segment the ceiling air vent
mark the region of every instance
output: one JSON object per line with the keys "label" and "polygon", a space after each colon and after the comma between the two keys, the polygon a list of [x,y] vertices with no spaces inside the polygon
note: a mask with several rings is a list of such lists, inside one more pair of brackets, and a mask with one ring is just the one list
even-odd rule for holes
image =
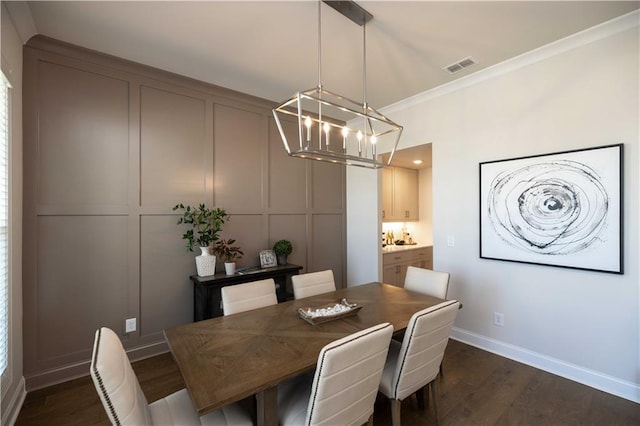
{"label": "ceiling air vent", "polygon": [[467,57],[457,62],[444,67],[444,69],[453,74],[466,68],[476,63],[471,57]]}

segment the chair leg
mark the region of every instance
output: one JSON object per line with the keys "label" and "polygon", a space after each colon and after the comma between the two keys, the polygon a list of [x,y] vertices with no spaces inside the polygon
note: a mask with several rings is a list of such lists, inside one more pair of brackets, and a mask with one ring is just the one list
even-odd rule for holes
{"label": "chair leg", "polygon": [[419,410],[424,411],[425,409],[425,388],[423,387],[416,391],[417,407],[418,405]]}
{"label": "chair leg", "polygon": [[429,385],[430,387],[430,391],[433,402],[435,417],[436,422],[436,426],[440,425],[439,424],[438,408],[437,399],[438,398],[437,391],[437,380],[434,379]]}
{"label": "chair leg", "polygon": [[401,401],[399,400],[394,399],[390,399],[391,405],[392,422],[392,426],[401,426]]}

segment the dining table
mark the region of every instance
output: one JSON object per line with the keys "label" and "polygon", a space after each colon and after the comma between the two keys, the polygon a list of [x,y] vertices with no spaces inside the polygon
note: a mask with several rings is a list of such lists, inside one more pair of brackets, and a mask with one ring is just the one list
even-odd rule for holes
{"label": "dining table", "polygon": [[[442,299],[407,290],[403,288],[378,282],[374,282],[340,289],[331,292],[230,315],[173,327],[164,331],[167,342],[197,411],[202,415],[251,396],[256,395],[256,424],[261,425],[278,425],[277,396],[277,386],[284,381],[314,369],[321,349],[330,342],[375,325],[388,322],[393,325],[395,331],[404,330],[413,314],[428,307],[441,303]],[[299,314],[299,308],[315,309],[341,302],[343,299],[360,307],[354,314],[318,323],[311,323],[302,319]]]}

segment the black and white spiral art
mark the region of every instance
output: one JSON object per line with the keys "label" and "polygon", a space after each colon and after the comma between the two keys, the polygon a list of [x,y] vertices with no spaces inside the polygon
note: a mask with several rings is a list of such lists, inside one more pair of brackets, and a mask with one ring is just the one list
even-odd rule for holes
{"label": "black and white spiral art", "polygon": [[[621,272],[620,221],[620,173],[621,144],[610,147],[487,163],[481,165],[481,257],[493,258],[617,272]],[[608,160],[604,160],[602,149],[609,150]],[[611,252],[613,247],[618,259],[611,260]]]}
{"label": "black and white spiral art", "polygon": [[609,197],[597,174],[586,165],[571,161],[558,161],[531,165],[502,175],[495,179],[491,186],[488,197],[488,212],[491,223],[497,234],[507,243],[513,246],[536,253],[552,255],[561,255],[578,252],[598,241],[602,232],[606,225]]}

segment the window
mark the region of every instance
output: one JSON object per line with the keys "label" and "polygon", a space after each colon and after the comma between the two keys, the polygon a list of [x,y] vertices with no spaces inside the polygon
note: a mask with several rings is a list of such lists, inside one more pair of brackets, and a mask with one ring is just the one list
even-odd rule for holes
{"label": "window", "polygon": [[0,73],[0,375],[4,373],[7,368],[8,360],[9,318],[9,286],[8,277],[9,227],[8,179],[9,177],[8,170],[9,166],[8,162],[9,132],[9,91],[10,85],[4,74]]}

